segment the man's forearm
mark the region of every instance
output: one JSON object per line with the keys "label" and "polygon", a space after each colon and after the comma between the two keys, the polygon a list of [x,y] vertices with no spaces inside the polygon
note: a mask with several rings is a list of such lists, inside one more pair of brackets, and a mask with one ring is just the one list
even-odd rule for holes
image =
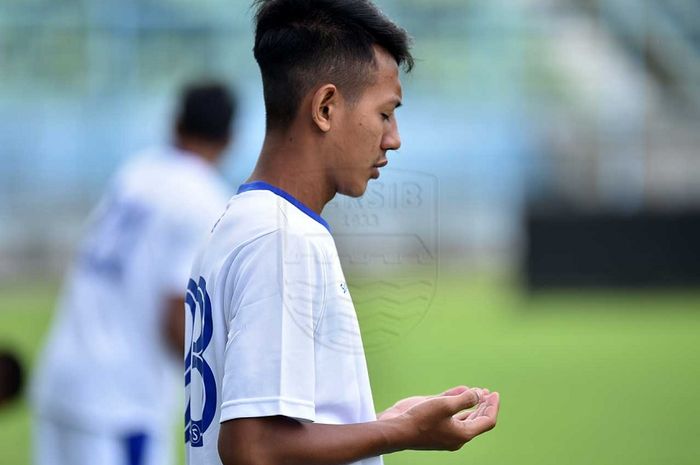
{"label": "man's forearm", "polygon": [[[405,449],[457,450],[474,437],[492,429],[495,425],[499,406],[499,393],[488,394],[478,389],[463,389],[459,387],[440,396],[424,398],[414,397],[399,402],[390,409],[395,415],[385,415],[384,419],[365,423],[337,425],[303,423],[281,416],[237,419],[224,422],[221,426],[218,445],[220,457],[224,465],[340,465]],[[474,410],[465,410],[478,405]]]}
{"label": "man's forearm", "polygon": [[[401,420],[396,418],[388,420],[355,424],[337,425],[302,423],[282,417],[263,419],[242,419],[224,423],[222,427],[219,445],[219,451],[224,465],[273,465],[277,464],[302,465],[340,465],[408,448],[406,426],[400,424]],[[248,435],[252,428],[257,439],[241,447],[238,443],[227,444],[224,438],[240,437],[235,430],[245,428]],[[259,447],[251,446],[258,443]]]}

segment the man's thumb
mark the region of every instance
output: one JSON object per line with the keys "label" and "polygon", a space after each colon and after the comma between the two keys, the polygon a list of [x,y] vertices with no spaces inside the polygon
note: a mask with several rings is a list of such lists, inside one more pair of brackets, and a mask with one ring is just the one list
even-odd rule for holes
{"label": "man's thumb", "polygon": [[455,396],[460,394],[470,389],[466,386],[460,385],[462,386],[457,386],[449,389],[438,395],[441,396]]}
{"label": "man's thumb", "polygon": [[457,413],[465,409],[471,408],[479,403],[482,397],[480,389],[469,389],[457,395],[448,397],[450,409],[453,414]]}

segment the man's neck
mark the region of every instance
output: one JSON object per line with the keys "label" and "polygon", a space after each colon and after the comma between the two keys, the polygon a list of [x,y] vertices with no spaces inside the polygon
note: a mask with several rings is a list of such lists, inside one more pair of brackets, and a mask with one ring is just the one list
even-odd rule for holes
{"label": "man's neck", "polygon": [[263,181],[285,191],[320,215],[327,203],[335,196],[336,192],[329,180],[322,163],[322,154],[317,150],[313,150],[306,141],[285,135],[275,135],[267,134],[258,162],[248,181]]}
{"label": "man's neck", "polygon": [[173,144],[177,149],[187,152],[199,158],[203,161],[211,165],[216,165],[222,150],[220,146],[195,139],[189,138],[184,138],[180,137],[175,140]]}

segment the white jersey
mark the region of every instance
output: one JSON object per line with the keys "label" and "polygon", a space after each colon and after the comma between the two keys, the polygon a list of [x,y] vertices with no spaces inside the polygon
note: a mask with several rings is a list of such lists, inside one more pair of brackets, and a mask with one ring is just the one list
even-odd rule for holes
{"label": "white jersey", "polygon": [[212,166],[194,155],[168,148],[149,151],[130,162],[117,174],[92,217],[72,271],[65,285],[57,317],[34,382],[34,395],[38,414],[89,427],[117,430],[159,427],[171,419],[177,403],[182,360],[166,345],[163,334],[164,306],[168,297],[183,295],[196,252],[224,208],[228,197],[225,185]]}
{"label": "white jersey", "polygon": [[[186,339],[186,438],[188,463],[192,465],[221,464],[217,451],[219,423],[238,418],[282,415],[302,421],[330,424],[350,424],[376,420],[363,348],[356,313],[346,285],[333,239],[323,218],[283,191],[262,181],[241,186],[195,262],[188,289]],[[358,462],[364,465],[382,464],[381,456]]]}

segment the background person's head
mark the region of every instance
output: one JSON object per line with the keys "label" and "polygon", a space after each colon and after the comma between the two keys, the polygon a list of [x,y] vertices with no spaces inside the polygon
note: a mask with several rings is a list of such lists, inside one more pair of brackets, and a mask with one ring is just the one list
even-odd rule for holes
{"label": "background person's head", "polygon": [[268,133],[285,133],[293,127],[296,134],[307,131],[315,140],[319,154],[319,169],[323,169],[337,192],[354,196],[363,195],[369,179],[378,175],[376,166],[385,164],[385,151],[399,149],[400,141],[394,111],[402,98],[398,72],[401,65],[409,72],[414,64],[409,49],[410,41],[406,31],[396,25],[367,0],[257,0],[257,6],[254,54],[260,67],[263,83]]}
{"label": "background person's head", "polygon": [[201,156],[211,162],[217,162],[231,141],[231,127],[236,115],[237,107],[237,101],[233,92],[224,84],[216,82],[191,83],[182,90],[175,122],[175,142],[178,147]]}
{"label": "background person's head", "polygon": [[20,362],[16,355],[11,352],[4,350],[0,352],[0,406],[14,399],[19,396],[22,390],[24,379],[24,373]]}

